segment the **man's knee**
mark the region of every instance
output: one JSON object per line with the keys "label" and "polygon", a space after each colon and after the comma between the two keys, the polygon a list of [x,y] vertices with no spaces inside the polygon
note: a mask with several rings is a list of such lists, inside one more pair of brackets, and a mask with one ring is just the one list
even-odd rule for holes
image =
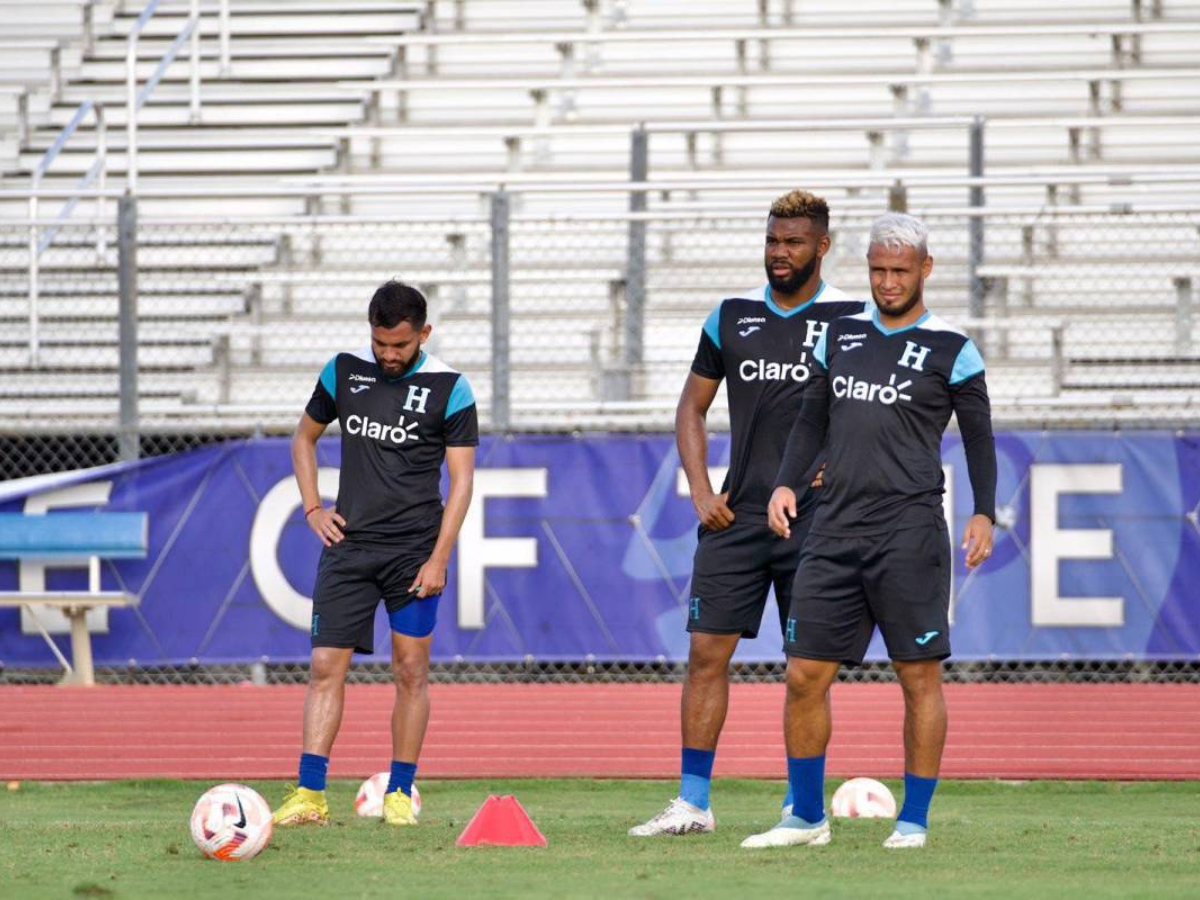
{"label": "man's knee", "polygon": [[309,680],[311,686],[318,690],[338,687],[344,680],[350,651],[339,648],[315,647],[311,658]]}
{"label": "man's knee", "polygon": [[405,655],[395,658],[392,665],[394,680],[397,688],[409,693],[415,693],[423,691],[427,688],[429,670],[428,659],[422,654]]}
{"label": "man's knee", "polygon": [[796,658],[789,658],[787,672],[787,692],[789,700],[805,702],[817,700],[823,700],[839,668],[839,664],[834,662]]}
{"label": "man's knee", "polygon": [[942,665],[937,659],[905,662],[898,661],[893,664],[905,695],[906,699],[919,699],[940,696],[942,684]]}
{"label": "man's knee", "polygon": [[736,648],[740,636],[697,633],[692,634],[690,643],[688,669],[689,680],[709,680],[727,677],[729,663]]}

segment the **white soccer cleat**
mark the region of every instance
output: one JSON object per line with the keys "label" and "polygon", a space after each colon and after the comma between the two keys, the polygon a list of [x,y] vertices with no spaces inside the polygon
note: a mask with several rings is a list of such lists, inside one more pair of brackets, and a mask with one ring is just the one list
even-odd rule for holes
{"label": "white soccer cleat", "polygon": [[927,836],[926,832],[921,832],[909,834],[903,834],[898,831],[894,831],[884,842],[882,846],[888,849],[915,848],[920,848],[925,846]]}
{"label": "white soccer cleat", "polygon": [[702,810],[678,797],[673,799],[665,810],[644,824],[633,827],[628,830],[628,835],[638,837],[646,837],[662,835],[682,835],[694,833],[712,833],[715,829],[715,819],[711,810]]}
{"label": "white soccer cleat", "polygon": [[808,827],[797,827],[796,823],[807,825],[802,820],[792,816],[785,816],[778,825],[765,832],[747,837],[741,844],[741,848],[756,849],[802,845],[819,846],[828,844],[832,838],[828,819],[824,819],[819,824]]}

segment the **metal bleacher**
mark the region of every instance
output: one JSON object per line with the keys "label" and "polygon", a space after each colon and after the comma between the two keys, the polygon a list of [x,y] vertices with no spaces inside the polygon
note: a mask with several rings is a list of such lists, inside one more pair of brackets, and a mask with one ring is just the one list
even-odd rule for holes
{"label": "metal bleacher", "polygon": [[[541,427],[666,427],[704,315],[721,296],[761,281],[761,233],[768,201],[793,185],[826,194],[834,210],[834,246],[825,271],[833,284],[866,295],[862,239],[873,215],[900,205],[930,221],[937,268],[927,290],[930,306],[973,329],[987,352],[998,418],[1012,422],[1193,421],[1200,413],[1200,343],[1193,339],[1195,287],[1200,265],[1200,3],[1189,0],[903,0],[850,11],[837,2],[630,0],[260,0],[199,3],[196,77],[179,37],[192,19],[192,0],[162,0],[153,16],[117,0],[4,3],[0,41],[0,411],[36,430],[68,415],[101,427],[116,411],[119,356],[113,199],[129,182],[126,55],[135,32],[138,84],[145,84],[170,48],[182,48],[137,116],[139,390],[144,424],[198,430],[290,427],[328,355],[365,340],[364,303],[379,280],[398,275],[422,286],[434,303],[435,351],[470,375],[487,420],[492,384],[490,196],[502,187],[513,196],[511,283],[513,424]],[[102,107],[106,131],[82,122],[38,177],[42,218],[75,195],[77,207],[38,258],[38,356],[29,356],[29,190],[35,173],[84,102]],[[646,232],[644,351],[627,375],[632,393],[614,397],[605,383],[630,360],[622,340],[633,223]],[[108,192],[74,189],[100,147]],[[1123,339],[1133,323],[1172,335],[1149,350]],[[983,177],[971,179],[972,130],[985,135]],[[630,173],[638,134],[649,146],[646,174]],[[983,257],[972,256],[967,221],[982,222]],[[983,315],[967,301],[973,284],[982,285]],[[48,375],[85,372],[71,383]],[[969,205],[981,187],[987,206]]]}

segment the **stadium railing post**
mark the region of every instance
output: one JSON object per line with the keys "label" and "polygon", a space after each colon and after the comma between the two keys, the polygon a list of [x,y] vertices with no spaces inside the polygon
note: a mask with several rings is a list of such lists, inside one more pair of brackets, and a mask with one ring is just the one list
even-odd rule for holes
{"label": "stadium railing post", "polygon": [[509,383],[510,377],[510,310],[509,255],[511,203],[509,194],[502,189],[490,195],[492,302],[492,379],[491,424],[495,431],[507,431],[511,424]]}
{"label": "stadium railing post", "polygon": [[[969,315],[972,319],[982,319],[984,314],[985,285],[978,272],[984,261],[984,223],[981,215],[971,215],[968,221]],[[969,128],[969,174],[974,179],[981,179],[984,174],[984,118],[976,115]],[[981,209],[985,204],[984,189],[979,183],[973,183],[969,190],[969,206],[973,209]]]}
{"label": "stadium railing post", "polygon": [[[644,329],[646,290],[646,255],[647,223],[641,215],[647,208],[647,193],[636,189],[629,194],[629,209],[632,217],[629,222],[625,279],[626,308],[623,322],[621,383],[616,386],[617,397],[622,400],[632,399],[634,374],[641,368],[644,355]],[[641,184],[647,182],[649,163],[649,136],[643,122],[631,131],[630,182]]]}
{"label": "stadium railing post", "polygon": [[119,332],[119,454],[121,460],[133,460],[139,457],[139,426],[137,372],[137,200],[129,191],[118,202],[117,238],[118,242]]}

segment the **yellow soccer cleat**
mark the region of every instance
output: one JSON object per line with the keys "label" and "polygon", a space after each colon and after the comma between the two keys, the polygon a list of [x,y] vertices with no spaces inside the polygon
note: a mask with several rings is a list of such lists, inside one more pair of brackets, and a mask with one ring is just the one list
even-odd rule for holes
{"label": "yellow soccer cleat", "polygon": [[411,797],[398,790],[385,795],[383,803],[383,821],[390,825],[417,825],[417,818],[413,810]]}
{"label": "yellow soccer cleat", "polygon": [[284,799],[283,803],[273,814],[273,823],[278,826],[288,826],[304,824],[326,825],[329,820],[329,812],[324,791],[318,791],[297,787],[290,788]]}

